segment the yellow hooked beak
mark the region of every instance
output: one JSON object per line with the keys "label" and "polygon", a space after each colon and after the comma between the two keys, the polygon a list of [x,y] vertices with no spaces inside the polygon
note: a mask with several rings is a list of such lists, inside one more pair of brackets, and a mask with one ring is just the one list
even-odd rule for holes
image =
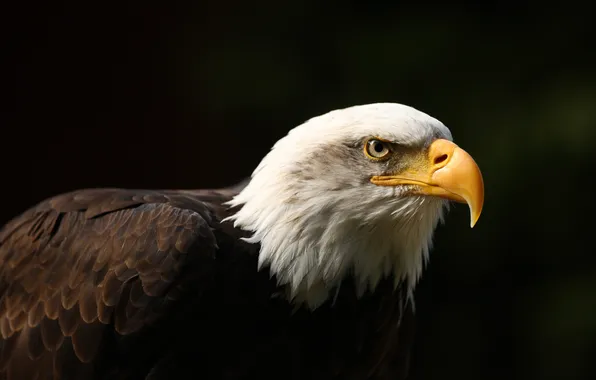
{"label": "yellow hooked beak", "polygon": [[435,196],[459,202],[468,204],[471,217],[471,228],[475,225],[482,211],[484,199],[484,187],[482,175],[478,166],[472,157],[465,151],[452,142],[444,139],[437,139],[430,145],[427,156],[421,160],[416,160],[409,169],[401,173],[394,175],[373,176],[370,182],[382,186],[415,185],[414,194]]}

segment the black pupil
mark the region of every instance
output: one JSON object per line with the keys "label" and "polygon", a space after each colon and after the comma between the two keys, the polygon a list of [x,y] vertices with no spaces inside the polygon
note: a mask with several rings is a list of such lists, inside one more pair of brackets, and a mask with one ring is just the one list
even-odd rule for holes
{"label": "black pupil", "polygon": [[373,146],[374,151],[378,153],[379,153],[383,152],[384,148],[383,144],[378,142],[375,142]]}

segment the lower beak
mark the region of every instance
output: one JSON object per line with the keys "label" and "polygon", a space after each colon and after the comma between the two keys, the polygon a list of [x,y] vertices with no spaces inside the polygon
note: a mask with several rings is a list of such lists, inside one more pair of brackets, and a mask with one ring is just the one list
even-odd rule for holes
{"label": "lower beak", "polygon": [[412,194],[435,196],[454,201],[468,204],[471,217],[471,228],[475,225],[482,211],[484,199],[484,188],[482,175],[478,166],[472,157],[465,151],[452,142],[444,139],[438,139],[433,142],[429,148],[427,157],[405,172],[394,175],[373,176],[370,182],[382,186],[415,185]]}

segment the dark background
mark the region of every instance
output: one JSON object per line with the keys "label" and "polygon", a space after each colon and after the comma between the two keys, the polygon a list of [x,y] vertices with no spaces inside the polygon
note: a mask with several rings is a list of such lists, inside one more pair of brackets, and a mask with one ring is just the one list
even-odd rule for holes
{"label": "dark background", "polygon": [[413,367],[413,379],[507,379],[596,378],[596,255],[593,245],[594,143],[596,120],[595,11],[581,2],[567,1],[554,8],[543,2],[518,3],[488,2],[477,5],[408,5],[395,2],[305,2],[297,1],[260,3],[232,1],[194,2],[156,6],[148,3],[55,2],[23,3],[1,12],[3,31],[3,91],[0,149],[2,205],[0,219],[2,223],[45,197],[84,187],[197,188],[229,185],[249,175],[273,143],[290,129],[312,116],[349,105],[385,101],[409,104],[443,121],[453,132],[456,142],[473,155],[483,170],[486,188],[485,210],[477,226],[471,231],[466,206],[455,207],[438,231],[430,264],[416,295],[420,326]]}

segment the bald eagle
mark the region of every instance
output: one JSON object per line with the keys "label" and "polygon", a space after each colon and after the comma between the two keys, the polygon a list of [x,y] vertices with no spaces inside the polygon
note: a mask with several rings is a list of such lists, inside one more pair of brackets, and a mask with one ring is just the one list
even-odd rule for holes
{"label": "bald eagle", "polygon": [[449,129],[439,121],[415,109],[399,104],[379,103],[336,110],[308,120],[277,142],[245,183],[234,187],[212,190],[156,190],[90,189],[71,192],[45,200],[7,223],[0,232],[0,378],[9,380],[58,379],[403,379],[407,376],[410,347],[413,339],[413,291],[429,253],[432,235],[450,200],[469,204],[472,227],[477,220],[483,205],[483,180],[478,166],[466,152],[454,144]]}

